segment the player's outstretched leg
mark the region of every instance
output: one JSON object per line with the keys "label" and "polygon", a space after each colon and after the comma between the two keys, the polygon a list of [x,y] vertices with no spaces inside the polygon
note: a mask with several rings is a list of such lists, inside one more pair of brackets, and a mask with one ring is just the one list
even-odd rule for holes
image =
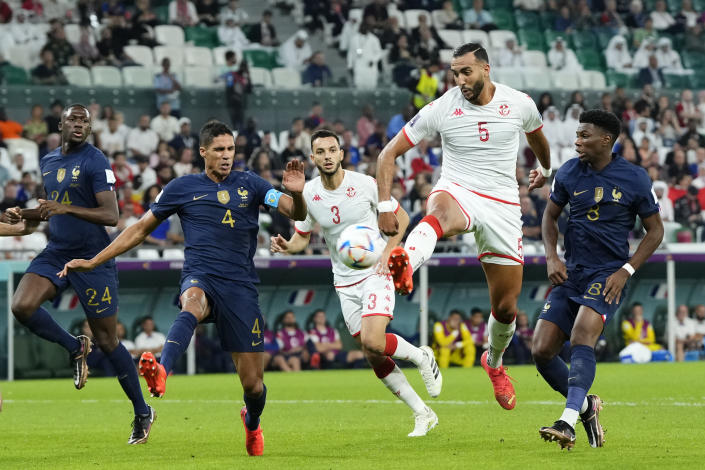
{"label": "player's outstretched leg", "polygon": [[165,392],[167,373],[163,365],[158,362],[152,352],[144,352],[139,359],[139,374],[144,377],[148,387],[151,397],[162,397]]}
{"label": "player's outstretched leg", "polygon": [[156,411],[151,407],[149,407],[149,413],[145,415],[135,415],[135,418],[132,424],[133,428],[131,435],[128,441],[128,444],[133,445],[146,443],[148,439],[151,429],[153,423],[156,419]]}
{"label": "player's outstretched leg", "polygon": [[433,215],[429,214],[423,218],[408,236],[404,248],[396,247],[391,251],[388,264],[393,278],[396,291],[402,295],[406,295],[413,290],[413,273],[427,260],[432,256],[438,239],[444,235],[439,220]]}
{"label": "player's outstretched leg", "polygon": [[412,345],[400,336],[390,333],[386,333],[384,355],[414,363],[418,368],[428,392],[431,397],[435,398],[440,395],[442,387],[442,375],[437,364],[432,350],[427,346],[419,348]]}
{"label": "player's outstretched leg", "polygon": [[388,262],[388,266],[393,280],[395,291],[401,295],[408,295],[413,289],[413,270],[409,260],[409,256],[403,247],[397,246],[391,250]]}
{"label": "player's outstretched leg", "polygon": [[594,448],[603,446],[605,441],[604,434],[604,430],[599,421],[599,415],[603,407],[602,405],[602,401],[599,396],[592,394],[586,397],[588,406],[586,411],[580,413],[580,418],[587,434],[589,445]]}
{"label": "player's outstretched leg", "polygon": [[489,349],[482,354],[481,359],[481,363],[488,375],[492,383],[496,400],[505,409],[510,410],[514,408],[516,404],[516,396],[514,388],[506,371],[502,364],[502,359],[503,353],[513,337],[516,325],[515,315],[510,322],[506,323],[499,321],[496,316],[493,310],[488,321],[489,345]]}
{"label": "player's outstretched leg", "polygon": [[551,426],[540,428],[539,432],[541,437],[548,442],[558,442],[562,449],[566,448],[571,451],[575,443],[575,435],[574,428],[569,424],[562,420],[558,420]]}
{"label": "player's outstretched leg", "polygon": [[88,372],[87,357],[91,351],[91,339],[84,335],[79,335],[76,339],[80,342],[80,349],[71,355],[74,383],[75,388],[80,390],[84,387],[87,380]]}
{"label": "player's outstretched leg", "polygon": [[263,455],[264,440],[262,432],[261,426],[258,424],[255,430],[250,430],[247,425],[246,419],[247,413],[247,408],[246,406],[241,409],[240,414],[246,434],[246,449],[249,456],[259,456]]}
{"label": "player's outstretched leg", "polygon": [[506,369],[501,364],[498,368],[493,368],[488,365],[488,351],[485,351],[481,357],[481,364],[490,378],[494,391],[495,399],[504,409],[511,410],[516,406],[516,394],[513,386],[510,380],[514,380],[506,373]]}

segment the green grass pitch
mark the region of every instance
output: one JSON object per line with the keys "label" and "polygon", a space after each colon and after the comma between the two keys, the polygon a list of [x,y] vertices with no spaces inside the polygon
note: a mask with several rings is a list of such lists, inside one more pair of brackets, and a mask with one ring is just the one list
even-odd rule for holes
{"label": "green grass pitch", "polygon": [[205,469],[258,468],[273,469],[487,469],[491,468],[548,469],[705,468],[705,362],[680,364],[662,363],[643,365],[599,364],[593,389],[606,403],[601,418],[607,431],[604,449],[589,448],[582,425],[578,424],[576,447],[569,452],[538,438],[538,427],[551,424],[562,412],[563,400],[543,382],[532,366],[510,367],[509,372],[516,380],[518,403],[513,411],[504,411],[494,401],[489,380],[481,368],[444,370],[444,391],[437,400],[429,400],[416,369],[404,369],[412,384],[439,416],[439,425],[424,438],[407,438],[414,424],[410,411],[392,397],[370,370],[301,372],[297,374],[267,373],[268,401],[262,421],[265,440],[265,457],[247,458],[244,447],[244,434],[239,416],[242,392],[235,375],[174,376],[169,379],[166,397],[149,400],[159,414],[147,445],[127,446],[132,412],[115,379],[90,379],[83,391],[74,391],[71,379],[0,383],[4,404],[0,419],[0,468],[4,470],[36,468]]}

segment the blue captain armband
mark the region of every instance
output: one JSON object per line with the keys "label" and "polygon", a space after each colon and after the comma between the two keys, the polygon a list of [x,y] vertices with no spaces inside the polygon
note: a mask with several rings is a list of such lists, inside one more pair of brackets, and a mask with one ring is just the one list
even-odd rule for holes
{"label": "blue captain armband", "polygon": [[272,188],[266,194],[264,200],[264,204],[273,208],[277,208],[280,199],[283,193],[277,190]]}

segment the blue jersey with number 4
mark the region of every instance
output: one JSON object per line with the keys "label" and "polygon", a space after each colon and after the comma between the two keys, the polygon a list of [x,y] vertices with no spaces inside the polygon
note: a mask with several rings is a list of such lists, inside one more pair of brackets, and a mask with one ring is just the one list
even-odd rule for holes
{"label": "blue jersey with number 4", "polygon": [[[91,208],[98,207],[96,193],[114,190],[115,178],[107,158],[100,150],[92,145],[85,143],[69,154],[62,154],[60,146],[41,159],[40,166],[47,198],[63,204]],[[70,215],[56,215],[49,219],[50,238],[47,248],[70,253],[76,258],[91,258],[111,242],[104,226],[94,224]]]}
{"label": "blue jersey with number 4", "polygon": [[570,207],[568,227],[565,233],[565,255],[567,269],[579,267],[595,268],[620,267],[629,259],[628,233],[633,229],[637,215],[643,219],[659,211],[657,200],[652,188],[652,183],[646,171],[622,158],[613,154],[611,162],[600,171],[595,171],[588,164],[580,162],[579,158],[570,159],[556,172],[550,197],[553,202],[562,207],[569,203]]}
{"label": "blue jersey with number 4", "polygon": [[257,235],[259,228],[259,206],[265,204],[276,207],[280,193],[268,182],[252,172],[240,172],[234,171],[221,183],[214,182],[205,173],[186,175],[172,181],[165,187],[150,208],[154,216],[162,220],[174,213],[179,215],[185,239],[185,261],[181,277],[198,273],[215,275],[230,280],[258,282],[253,259],[257,245]]}

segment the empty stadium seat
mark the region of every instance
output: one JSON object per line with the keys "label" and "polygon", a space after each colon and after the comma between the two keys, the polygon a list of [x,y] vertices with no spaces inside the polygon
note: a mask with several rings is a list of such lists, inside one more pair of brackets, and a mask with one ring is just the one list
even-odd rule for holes
{"label": "empty stadium seat", "polygon": [[122,69],[123,82],[125,86],[139,88],[152,88],[154,85],[154,71],[153,67],[135,66],[129,66]]}
{"label": "empty stadium seat", "polygon": [[185,35],[183,30],[180,26],[165,24],[154,26],[155,38],[158,42],[167,46],[179,46],[185,44]]}
{"label": "empty stadium seat", "polygon": [[517,33],[520,44],[524,46],[526,49],[531,50],[544,51],[546,48],[544,37],[542,32],[537,30],[519,29]]}
{"label": "empty stadium seat", "polygon": [[437,10],[433,10],[431,13],[432,23],[432,25],[438,30],[442,29],[445,25],[442,20],[444,16],[444,12],[441,8]]}
{"label": "empty stadium seat", "polygon": [[430,26],[432,23],[432,19],[430,14],[428,11],[419,9],[410,9],[404,11],[404,19],[406,28],[410,30],[414,28],[418,27],[419,23],[418,19],[419,15],[424,15],[426,18],[426,24]]}
{"label": "empty stadium seat", "polygon": [[212,88],[216,85],[214,81],[214,76],[211,67],[201,66],[188,66],[184,68],[184,85],[188,87],[205,88]]}
{"label": "empty stadium seat", "polygon": [[62,66],[61,70],[67,81],[69,85],[81,87],[91,87],[92,85],[91,74],[88,68],[81,66]]}
{"label": "empty stadium seat", "polygon": [[269,50],[265,49],[249,49],[242,52],[243,57],[246,59],[251,67],[257,67],[261,68],[272,69],[276,65],[273,58],[273,54]]}
{"label": "empty stadium seat", "polygon": [[212,54],[210,49],[205,47],[195,47],[184,47],[184,53],[185,65],[203,65],[209,67],[213,65],[213,59]]}
{"label": "empty stadium seat", "polygon": [[[212,53],[213,61],[215,65],[226,65],[225,56],[226,52],[233,49],[228,46],[220,46],[212,49]],[[241,59],[241,54],[236,54],[237,63],[239,63]]]}
{"label": "empty stadium seat", "polygon": [[591,70],[598,70],[600,71],[604,70],[603,59],[600,53],[593,49],[576,49],[576,56],[579,61],[584,69]]}
{"label": "empty stadium seat", "polygon": [[463,42],[467,43],[469,42],[478,43],[482,45],[487,50],[490,46],[490,40],[488,35],[485,31],[479,30],[465,30],[462,35],[463,37]]}
{"label": "empty stadium seat", "polygon": [[253,85],[258,86],[272,87],[272,79],[270,71],[268,69],[260,67],[250,67],[250,78]]}
{"label": "empty stadium seat", "polygon": [[450,47],[457,47],[463,43],[463,36],[462,31],[441,29],[437,31],[442,40]]}
{"label": "empty stadium seat", "polygon": [[595,71],[587,70],[589,71],[584,71],[579,74],[579,78],[581,86],[585,88],[596,90],[605,90],[607,86],[605,77],[603,73],[599,71]]}
{"label": "empty stadium seat", "polygon": [[7,151],[9,155],[14,155],[21,152],[24,156],[24,164],[23,171],[35,171],[39,169],[39,149],[37,144],[33,140],[22,138],[14,138],[10,139],[3,139],[7,147]]}
{"label": "empty stadium seat", "polygon": [[493,18],[495,25],[502,30],[513,30],[515,26],[514,18],[511,12],[511,9],[492,9],[490,12]]}
{"label": "empty stadium seat", "polygon": [[296,69],[279,67],[281,68],[272,68],[271,73],[273,86],[280,88],[297,88],[302,86],[301,79],[301,74]]}
{"label": "empty stadium seat", "polygon": [[580,88],[577,74],[573,71],[553,71],[551,73],[554,86],[557,88],[565,90],[575,90]]}
{"label": "empty stadium seat", "polygon": [[453,54],[453,49],[440,49],[439,52],[439,57],[442,63],[447,64],[451,62]]}
{"label": "empty stadium seat", "polygon": [[546,90],[552,88],[553,82],[552,84],[551,76],[545,68],[531,67],[525,67],[521,69],[525,86],[525,87],[529,89]]}
{"label": "empty stadium seat", "polygon": [[537,67],[547,67],[547,62],[546,55],[542,51],[536,50],[528,50],[523,53],[524,58],[524,62],[526,66]]}
{"label": "empty stadium seat", "polygon": [[493,68],[494,75],[494,79],[498,82],[502,84],[506,85],[519,90],[523,89],[525,85],[522,74],[520,69],[507,67],[505,68]]}
{"label": "empty stadium seat", "polygon": [[26,45],[16,45],[7,49],[7,59],[11,64],[29,71],[40,63],[39,54],[33,47]]}
{"label": "empty stadium seat", "polygon": [[0,74],[4,77],[6,84],[11,85],[26,85],[30,83],[29,75],[24,68],[9,64],[0,67]]}
{"label": "empty stadium seat", "polygon": [[157,260],[161,258],[157,249],[149,248],[141,248],[137,250],[137,258],[141,260]]}
{"label": "empty stadium seat", "polygon": [[217,33],[217,27],[195,26],[185,28],[185,38],[186,42],[191,43],[195,46],[200,47],[213,48],[220,44]]}
{"label": "empty stadium seat", "polygon": [[146,46],[138,45],[129,45],[124,47],[125,54],[129,56],[133,61],[141,65],[146,66],[150,66],[155,64],[154,57],[152,49]]}
{"label": "empty stadium seat", "polygon": [[92,66],[91,71],[94,86],[107,87],[122,87],[122,76],[120,71],[117,67],[109,66]]}
{"label": "empty stadium seat", "polygon": [[163,259],[170,260],[183,260],[184,258],[184,253],[182,249],[176,249],[173,248],[169,249],[165,249],[163,252]]}
{"label": "empty stadium seat", "polygon": [[184,64],[184,48],[180,46],[157,46],[153,48],[154,56],[154,62],[156,65],[160,65],[164,57],[168,57],[172,66],[180,66]]}
{"label": "empty stadium seat", "polygon": [[500,47],[505,47],[506,41],[509,37],[516,41],[516,36],[514,32],[509,30],[494,30],[489,32],[490,45],[495,48]]}
{"label": "empty stadium seat", "polygon": [[532,11],[517,9],[514,15],[516,24],[518,28],[522,29],[539,30],[541,27],[541,18],[538,12]]}

